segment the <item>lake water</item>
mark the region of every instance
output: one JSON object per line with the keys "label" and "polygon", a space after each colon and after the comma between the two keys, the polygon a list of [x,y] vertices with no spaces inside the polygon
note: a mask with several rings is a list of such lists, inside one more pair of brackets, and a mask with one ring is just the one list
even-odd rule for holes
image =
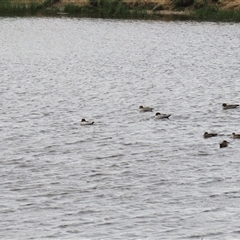
{"label": "lake water", "polygon": [[[232,132],[240,133],[240,109],[222,110],[222,103],[240,103],[240,25],[235,23],[139,21],[108,20],[64,18],[0,18],[0,153],[1,164],[0,173],[1,180],[0,187],[0,239],[168,239],[227,240],[240,239],[240,140],[231,138]],[[156,112],[171,114],[169,120],[157,120],[153,118]],[[154,107],[153,112],[141,113],[137,110],[140,105]],[[204,139],[202,134],[206,131],[219,133],[217,137]],[[81,126],[79,121],[83,118],[96,122],[90,126]],[[224,140],[229,141],[229,147],[220,149],[218,144]]]}

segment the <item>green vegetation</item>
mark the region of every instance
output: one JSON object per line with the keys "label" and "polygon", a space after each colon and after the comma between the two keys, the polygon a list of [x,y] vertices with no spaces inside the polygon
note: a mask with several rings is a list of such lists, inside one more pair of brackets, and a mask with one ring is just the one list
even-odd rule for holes
{"label": "green vegetation", "polygon": [[183,11],[187,9],[188,9],[193,12],[193,16],[192,14],[193,19],[197,20],[218,21],[231,21],[240,22],[240,10],[222,10],[218,9],[218,4],[221,0],[171,0],[174,6],[174,9]]}
{"label": "green vegetation", "polygon": [[66,13],[71,14],[87,17],[109,18],[143,18],[147,15],[145,11],[143,10],[137,9],[131,10],[123,1],[115,0],[90,0],[89,5],[80,7],[81,6],[76,6],[72,4],[68,4],[64,6],[64,12],[68,12]]}
{"label": "green vegetation", "polygon": [[21,3],[21,0],[12,1],[8,0],[0,0],[0,15],[11,16],[29,16],[43,15],[57,16],[57,14],[62,14],[70,16],[78,17],[101,18],[124,19],[144,19],[183,20],[231,21],[240,22],[240,10],[236,11],[230,10],[219,10],[217,6],[218,0],[171,0],[173,4],[175,12],[187,10],[193,13],[191,14],[168,14],[162,14],[160,10],[164,10],[161,5],[141,4],[138,3],[129,5],[122,0],[89,0],[89,4],[82,6],[71,4],[62,5],[60,0],[46,0],[40,5],[36,0],[32,0],[30,4]]}
{"label": "green vegetation", "polygon": [[135,18],[142,19],[146,18],[150,15],[143,9],[137,8],[132,9],[127,6],[122,0],[89,0],[89,4],[85,6],[79,6],[72,4],[67,4],[61,7],[61,11],[54,4],[60,1],[58,0],[46,0],[41,4],[37,4],[34,0],[29,4],[20,3],[16,0],[14,3],[8,0],[0,0],[0,15],[32,15],[36,14],[47,15],[51,14],[51,15],[59,13],[59,12],[63,12],[73,16],[84,17],[110,18],[117,18],[130,19],[128,18],[135,19]]}
{"label": "green vegetation", "polygon": [[220,10],[215,7],[211,6],[206,6],[204,7],[195,11],[195,15],[196,19],[201,20],[221,21],[229,21],[240,22],[240,10],[236,11],[230,10]]}
{"label": "green vegetation", "polygon": [[13,3],[7,0],[0,0],[0,14],[6,15],[11,14],[15,15],[28,14],[36,14],[38,11],[38,7],[37,3],[33,1],[29,4],[28,5],[21,3],[15,2]]}
{"label": "green vegetation", "polygon": [[187,7],[195,3],[193,2],[196,0],[172,0],[173,4],[177,7]]}

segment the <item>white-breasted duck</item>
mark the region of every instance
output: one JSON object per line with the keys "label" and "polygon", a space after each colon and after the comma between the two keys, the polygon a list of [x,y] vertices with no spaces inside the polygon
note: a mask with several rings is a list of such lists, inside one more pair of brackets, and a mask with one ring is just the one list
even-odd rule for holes
{"label": "white-breasted duck", "polygon": [[83,118],[80,123],[82,125],[91,125],[95,123],[92,121],[87,121]]}
{"label": "white-breasted duck", "polygon": [[158,111],[155,115],[155,119],[163,119],[166,118],[164,119],[168,118],[167,119],[172,115],[170,114],[163,114],[159,112]]}

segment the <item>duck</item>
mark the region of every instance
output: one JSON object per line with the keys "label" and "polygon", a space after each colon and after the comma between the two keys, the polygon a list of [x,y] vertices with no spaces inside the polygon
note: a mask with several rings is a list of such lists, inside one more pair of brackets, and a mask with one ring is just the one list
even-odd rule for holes
{"label": "duck", "polygon": [[240,134],[235,134],[233,131],[232,136],[232,138],[236,138],[234,139],[239,138],[240,138]]}
{"label": "duck", "polygon": [[158,112],[155,114],[155,118],[158,119],[162,119],[167,118],[167,119],[172,115],[170,114],[162,114]]}
{"label": "duck", "polygon": [[240,105],[238,104],[229,104],[223,103],[222,105],[223,109],[233,109],[238,107]]}
{"label": "duck", "polygon": [[82,125],[90,125],[94,124],[94,122],[88,121],[87,121],[83,118],[80,123]]}
{"label": "duck", "polygon": [[220,148],[223,148],[228,146],[228,142],[226,140],[222,140],[224,141],[220,143]]}
{"label": "duck", "polygon": [[217,136],[219,134],[217,133],[211,133],[205,132],[203,136],[205,137],[203,138],[208,138]]}
{"label": "duck", "polygon": [[139,111],[142,112],[152,112],[154,108],[148,107],[143,107],[142,105],[140,106],[139,107]]}

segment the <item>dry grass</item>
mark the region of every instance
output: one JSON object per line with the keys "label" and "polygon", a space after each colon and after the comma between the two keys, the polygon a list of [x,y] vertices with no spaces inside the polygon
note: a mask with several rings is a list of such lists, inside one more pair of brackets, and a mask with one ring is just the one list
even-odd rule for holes
{"label": "dry grass", "polygon": [[220,3],[219,7],[222,9],[226,10],[228,9],[235,10],[240,9],[240,0],[221,0]]}

